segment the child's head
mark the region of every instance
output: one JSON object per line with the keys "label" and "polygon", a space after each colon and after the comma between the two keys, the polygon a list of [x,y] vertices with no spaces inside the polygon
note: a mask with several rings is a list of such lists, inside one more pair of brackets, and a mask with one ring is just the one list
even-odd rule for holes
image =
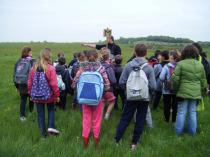
{"label": "child's head", "polygon": [[161,51],[160,50],[156,50],[154,54],[155,58],[159,60],[160,60],[161,56]]}
{"label": "child's head", "polygon": [[58,63],[61,65],[65,65],[66,64],[66,60],[65,57],[61,57],[58,59]]}
{"label": "child's head", "polygon": [[115,63],[116,65],[120,65],[122,62],[122,56],[120,55],[116,55],[115,58]]}
{"label": "child's head", "polygon": [[78,55],[78,52],[75,52],[73,55],[74,59],[76,59]]}
{"label": "child's head", "polygon": [[181,58],[182,60],[191,58],[196,59],[200,58],[199,57],[199,51],[196,46],[192,45],[188,45],[182,50],[181,54]]}
{"label": "child's head", "polygon": [[146,45],[142,44],[137,44],[134,49],[136,57],[145,57],[147,54],[147,49]]}
{"label": "child's head", "polygon": [[32,57],[32,49],[29,47],[23,47],[21,54],[21,58]]}
{"label": "child's head", "polygon": [[203,50],[200,44],[196,42],[195,41],[192,45],[196,47],[198,50],[199,54],[201,54]]}
{"label": "child's head", "polygon": [[52,64],[51,53],[52,55],[51,50],[52,49],[46,48],[42,50],[41,50],[40,54],[35,65],[35,69],[37,69],[37,67],[41,67],[39,66],[43,67],[44,70],[48,69],[47,68],[48,63],[49,64]]}
{"label": "child's head", "polygon": [[58,52],[57,56],[58,60],[60,57],[65,57],[64,52],[60,51],[62,52]]}
{"label": "child's head", "polygon": [[92,49],[94,50],[89,50],[87,53],[87,60],[90,62],[96,62],[98,58],[98,54],[96,50]]}
{"label": "child's head", "polygon": [[170,62],[179,62],[180,58],[180,55],[178,51],[177,50],[173,50],[169,52],[170,57],[169,58]]}
{"label": "child's head", "polygon": [[103,61],[105,61],[109,60],[109,58],[110,50],[107,48],[105,47],[101,49],[101,53]]}
{"label": "child's head", "polygon": [[80,62],[84,62],[86,59],[86,54],[85,56],[84,52],[79,52],[77,56],[77,57],[79,61]]}
{"label": "child's head", "polygon": [[163,61],[168,61],[169,59],[169,51],[167,50],[165,50],[161,52],[161,56],[160,60]]}

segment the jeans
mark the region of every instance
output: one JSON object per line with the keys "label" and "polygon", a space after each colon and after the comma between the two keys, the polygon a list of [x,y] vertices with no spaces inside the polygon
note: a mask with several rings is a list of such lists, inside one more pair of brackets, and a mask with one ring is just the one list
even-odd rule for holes
{"label": "jeans", "polygon": [[196,107],[198,102],[196,101],[198,100],[189,99],[185,99],[183,100],[178,102],[178,110],[176,120],[175,130],[177,135],[181,135],[183,133],[184,127],[186,116],[188,113],[188,131],[190,135],[194,135],[196,133],[197,123]]}
{"label": "jeans", "polygon": [[116,135],[115,138],[116,142],[119,142],[123,135],[126,129],[133,117],[135,111],[137,110],[136,119],[133,135],[132,144],[137,144],[139,141],[141,135],[143,131],[144,126],[147,112],[149,102],[139,101],[127,101],[127,103],[126,103],[122,113],[121,118],[116,131]]}
{"label": "jeans", "polygon": [[[46,136],[46,132],[45,117],[45,106],[47,105],[43,104],[36,104],[37,108],[38,118],[38,125],[40,129],[42,136]],[[55,109],[53,108],[55,107],[54,104],[47,104],[48,114],[48,128],[55,128],[54,119],[55,119],[54,112]]]}
{"label": "jeans", "polygon": [[[20,117],[25,116],[23,117],[27,116],[25,114],[26,108],[27,98],[30,96],[27,94],[20,94],[21,101],[20,104]],[[29,100],[29,109],[31,113],[33,110],[34,104],[31,100],[30,102],[30,97]]]}

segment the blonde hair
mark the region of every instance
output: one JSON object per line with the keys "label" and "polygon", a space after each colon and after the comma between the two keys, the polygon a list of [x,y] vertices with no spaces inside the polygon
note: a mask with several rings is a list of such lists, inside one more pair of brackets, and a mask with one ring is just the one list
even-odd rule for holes
{"label": "blonde hair", "polygon": [[49,64],[52,64],[51,55],[51,49],[47,48],[46,48],[42,50],[41,50],[40,54],[35,64],[34,68],[36,71],[38,67],[42,67],[45,72],[46,72],[47,68],[48,63]]}

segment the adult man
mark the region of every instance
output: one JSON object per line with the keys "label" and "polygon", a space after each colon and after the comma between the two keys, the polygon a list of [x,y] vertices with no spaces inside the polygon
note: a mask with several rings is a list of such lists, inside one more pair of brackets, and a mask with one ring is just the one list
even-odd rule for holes
{"label": "adult man", "polygon": [[96,44],[82,44],[83,46],[87,46],[91,48],[97,48],[95,49],[100,50],[102,48],[108,46],[106,47],[110,50],[111,54],[111,57],[113,57],[117,55],[121,55],[121,48],[117,45],[116,45],[114,41],[114,37],[112,36],[108,37],[107,38],[107,44],[100,45]]}

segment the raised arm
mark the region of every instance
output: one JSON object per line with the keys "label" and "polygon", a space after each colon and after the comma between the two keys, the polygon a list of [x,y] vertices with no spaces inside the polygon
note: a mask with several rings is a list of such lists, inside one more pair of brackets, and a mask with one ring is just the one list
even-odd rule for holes
{"label": "raised arm", "polygon": [[92,44],[84,43],[81,45],[87,47],[92,48],[96,48],[96,44]]}

